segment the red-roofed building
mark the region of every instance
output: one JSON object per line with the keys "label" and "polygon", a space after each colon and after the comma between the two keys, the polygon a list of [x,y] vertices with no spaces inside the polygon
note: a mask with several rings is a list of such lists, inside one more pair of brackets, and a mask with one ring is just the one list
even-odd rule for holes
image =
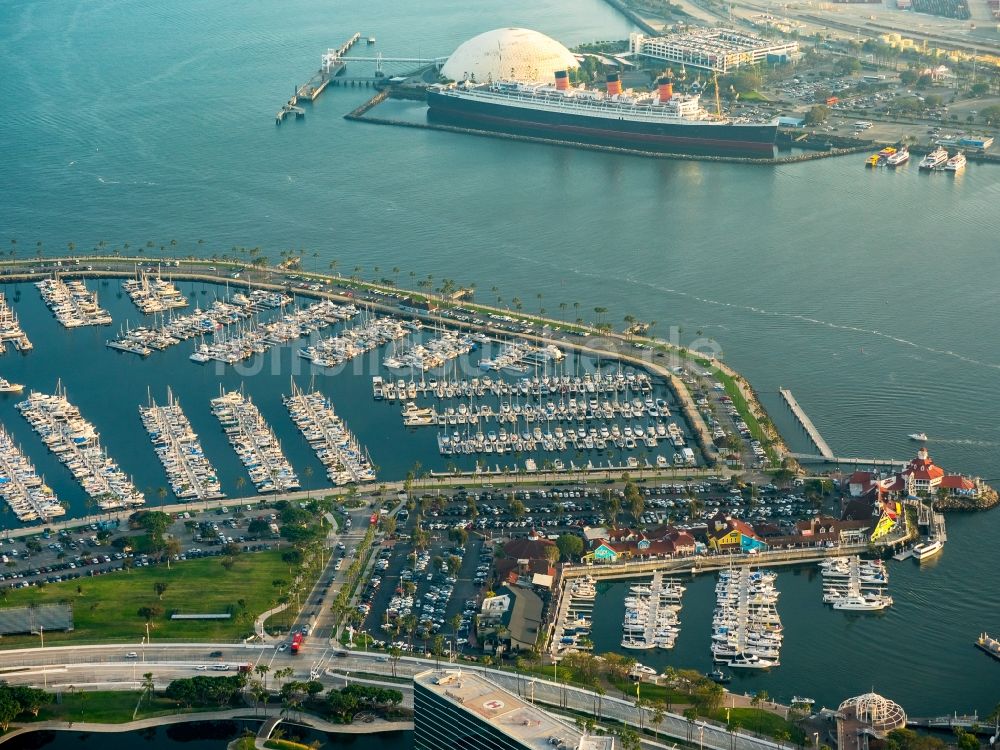
{"label": "red-roofed building", "polygon": [[611,528],[600,538],[593,541],[590,554],[596,562],[613,562],[624,559],[672,557],[678,555],[694,554],[696,547],[695,540],[688,532],[679,530],[668,524],[645,532],[626,528]]}
{"label": "red-roofed building", "polygon": [[977,484],[969,478],[958,475],[946,475],[941,479],[940,488],[955,492],[973,492],[977,490]]}
{"label": "red-roofed building", "polygon": [[933,493],[938,487],[945,474],[944,470],[933,463],[925,447],[921,447],[915,459],[911,460],[905,469],[897,476],[902,479],[907,493],[912,495]]}

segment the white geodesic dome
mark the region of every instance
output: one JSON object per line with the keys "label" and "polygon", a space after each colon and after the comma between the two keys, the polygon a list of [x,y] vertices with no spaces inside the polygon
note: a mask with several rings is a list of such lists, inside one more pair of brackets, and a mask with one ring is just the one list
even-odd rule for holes
{"label": "white geodesic dome", "polygon": [[579,67],[577,59],[564,45],[545,35],[532,30],[520,28],[503,28],[482,33],[459,46],[443,66],[441,72],[446,78],[457,81],[473,79],[481,83],[491,80],[513,80],[525,82],[551,82],[556,71]]}

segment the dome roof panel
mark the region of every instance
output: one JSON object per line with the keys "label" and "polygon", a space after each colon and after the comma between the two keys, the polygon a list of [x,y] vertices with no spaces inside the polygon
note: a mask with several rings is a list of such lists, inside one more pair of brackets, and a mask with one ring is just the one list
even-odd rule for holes
{"label": "dome roof panel", "polygon": [[473,79],[479,83],[490,80],[511,79],[526,82],[552,82],[555,71],[578,67],[578,62],[574,55],[563,45],[550,37],[535,31],[519,28],[505,28],[489,31],[472,38],[458,47],[442,68],[442,75],[456,81]]}

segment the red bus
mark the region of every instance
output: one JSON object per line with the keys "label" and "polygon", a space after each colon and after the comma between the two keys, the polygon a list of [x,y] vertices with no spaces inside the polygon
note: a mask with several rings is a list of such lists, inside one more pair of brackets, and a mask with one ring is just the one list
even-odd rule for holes
{"label": "red bus", "polygon": [[294,634],[291,644],[290,649],[292,654],[298,653],[304,641],[304,636],[300,631]]}

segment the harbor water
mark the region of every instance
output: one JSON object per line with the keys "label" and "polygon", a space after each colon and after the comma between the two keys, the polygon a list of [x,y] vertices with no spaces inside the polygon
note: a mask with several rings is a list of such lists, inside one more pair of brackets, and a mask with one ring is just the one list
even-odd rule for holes
{"label": "harbor water", "polygon": [[[96,733],[73,731],[38,731],[22,735],[7,741],[4,746],[12,750],[77,750],[99,743],[108,750],[129,750],[139,747],[149,750],[218,750],[231,741],[240,737],[244,730],[256,731],[260,722],[246,721],[202,721],[161,726],[126,732]],[[348,748],[352,750],[386,750],[398,748],[404,749],[412,746],[412,732],[388,732],[377,734],[328,734],[302,727],[285,725],[290,736],[303,742],[319,741],[323,748]]]}
{"label": "harbor water", "polygon": [[[617,323],[627,314],[656,322],[656,334],[716,350],[753,384],[796,450],[811,448],[776,392],[788,386],[837,454],[900,458],[913,452],[906,434],[926,431],[932,457],[949,469],[1000,480],[1000,406],[992,395],[1000,367],[1000,339],[990,326],[998,301],[1000,168],[972,164],[959,176],[864,169],[861,158],[849,157],[770,168],[654,160],[342,120],[371,90],[329,89],[300,120],[274,127],[273,112],[319,64],[319,54],[357,31],[376,34],[385,56],[438,56],[480,31],[506,25],[532,27],[569,43],[625,37],[630,26],[599,0],[540,4],[524,1],[468,6],[433,0],[408,13],[383,1],[333,6],[314,0],[248,6],[91,0],[13,1],[0,5],[0,94],[5,105],[0,182],[4,251],[22,258],[76,249],[142,247],[147,254],[222,254],[240,246],[302,251],[312,266],[393,278],[405,283],[427,278],[475,282],[482,301],[523,299],[525,309],[592,319],[598,305]],[[1000,698],[996,664],[971,646],[978,632],[1000,630],[1000,594],[994,585],[1000,513],[949,518],[949,543],[934,566],[892,565],[895,606],[883,616],[856,617],[821,610],[819,584],[805,572],[778,576],[786,638],[780,669],[736,683],[784,697],[803,692],[827,704],[875,686],[913,712],[990,710]],[[49,318],[32,286],[12,303],[37,350],[0,357],[0,375],[47,390],[61,377],[86,418],[121,422],[100,425],[103,442],[129,472],[160,473],[136,410],[150,386],[160,400],[171,385],[221,474],[233,478],[242,471],[202,399],[241,378],[190,364],[182,347],[154,356],[160,367],[103,349],[108,329],[63,331]],[[711,586],[708,577],[691,585],[672,662],[707,669]],[[333,402],[374,454],[391,433],[378,425],[399,415],[370,407],[370,385],[359,378],[357,393]],[[261,385],[263,414],[273,425],[287,418],[278,398],[287,380],[267,377]],[[0,399],[0,421],[25,445],[37,445],[8,398]],[[283,444],[297,469],[312,464],[316,484],[324,471],[291,435]],[[35,449],[29,455],[52,482],[71,482],[50,456]],[[120,325],[127,305],[109,284],[101,296]],[[417,454],[381,460],[388,472],[420,460]],[[598,648],[619,641],[606,629]],[[141,490],[161,484],[136,478]],[[608,606],[609,624],[621,614]]]}

